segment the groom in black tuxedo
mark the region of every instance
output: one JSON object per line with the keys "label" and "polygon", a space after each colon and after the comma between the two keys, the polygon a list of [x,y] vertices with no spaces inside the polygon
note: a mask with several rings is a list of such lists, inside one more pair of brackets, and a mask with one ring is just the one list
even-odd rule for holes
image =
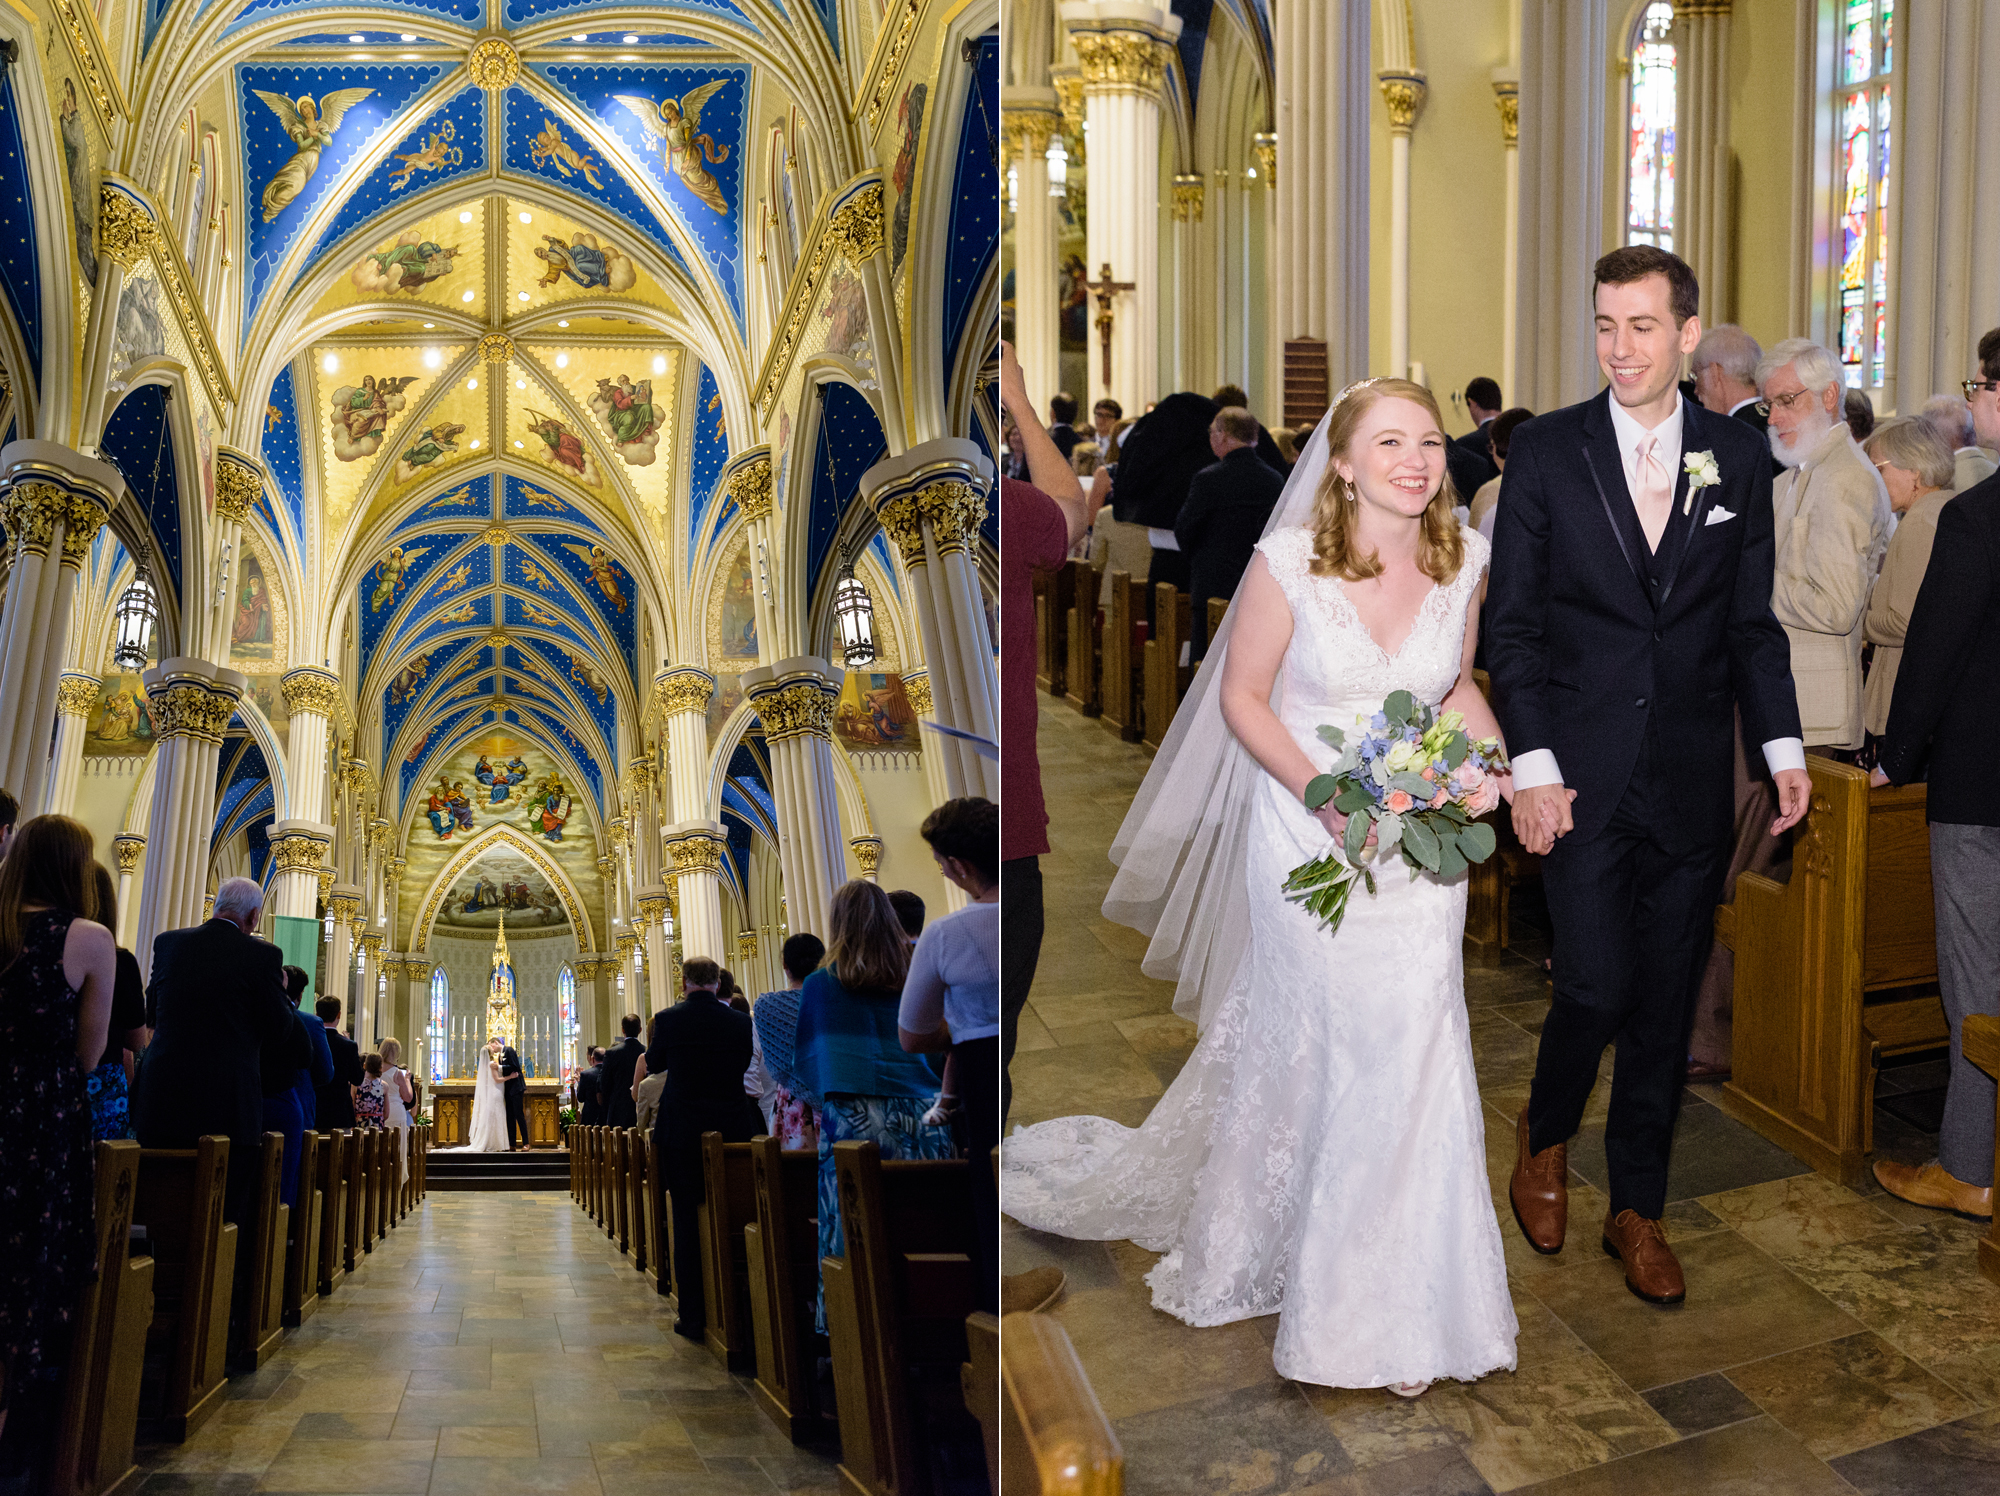
{"label": "groom in black tuxedo", "polygon": [[515,1049],[504,1041],[498,1069],[502,1080],[509,1149],[513,1152],[517,1146],[515,1140],[518,1135],[520,1149],[528,1148],[528,1135],[524,1114],[525,1080],[522,1064]]}
{"label": "groom in black tuxedo", "polygon": [[1761,745],[1780,792],[1774,835],[1803,816],[1809,792],[1786,637],[1771,611],[1774,545],[1769,453],[1751,428],[1682,398],[1676,381],[1700,334],[1695,276],[1683,260],[1652,246],[1625,246],[1597,261],[1593,291],[1598,359],[1610,389],[1514,431],[1496,519],[1485,629],[1495,705],[1515,767],[1514,824],[1526,847],[1544,855],[1543,880],[1554,927],[1554,1002],[1543,1028],[1530,1101],[1518,1120],[1518,1158],[1510,1192],[1517,1220],[1536,1251],[1558,1252],[1567,1226],[1566,1142],[1577,1130],[1607,1044],[1618,1048],[1606,1134],[1610,1199],[1603,1244],[1624,1263],[1628,1288],[1651,1303],[1681,1302],[1683,1275],[1660,1226],[1695,992],[1706,958],[1733,826],[1733,713],[1740,708],[1746,741]]}

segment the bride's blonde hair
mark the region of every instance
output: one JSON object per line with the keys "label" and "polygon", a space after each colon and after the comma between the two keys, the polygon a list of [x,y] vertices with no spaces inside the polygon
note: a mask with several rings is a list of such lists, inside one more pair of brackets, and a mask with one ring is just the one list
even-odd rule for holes
{"label": "bride's blonde hair", "polygon": [[[1380,399],[1406,399],[1427,409],[1442,435],[1443,419],[1429,389],[1405,379],[1375,378],[1350,387],[1338,398],[1327,422],[1328,461],[1316,495],[1312,521],[1314,540],[1313,574],[1357,581],[1379,576],[1384,568],[1375,552],[1359,553],[1355,536],[1358,493],[1337,471],[1333,459],[1346,456],[1365,415]],[[1459,501],[1447,472],[1422,513],[1417,558],[1419,569],[1441,585],[1453,581],[1463,564],[1464,546],[1454,507]]]}

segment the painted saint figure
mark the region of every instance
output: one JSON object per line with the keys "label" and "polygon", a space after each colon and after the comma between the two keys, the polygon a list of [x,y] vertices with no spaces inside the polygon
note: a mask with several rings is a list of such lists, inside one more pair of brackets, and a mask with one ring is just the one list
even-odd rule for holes
{"label": "painted saint figure", "polygon": [[695,196],[717,213],[727,215],[730,210],[718,180],[706,167],[728,160],[729,146],[718,147],[711,135],[700,131],[701,110],[730,80],[722,77],[700,85],[677,99],[671,97],[658,101],[636,96],[614,95],[615,100],[627,108],[651,136],[662,143],[666,165]]}
{"label": "painted saint figure", "polygon": [[316,104],[311,95],[302,95],[295,100],[267,90],[253,90],[278,118],[283,129],[298,150],[267,184],[262,194],[263,221],[270,222],[301,193],[315,173],[323,150],[330,146],[342,118],[349,109],[375,91],[366,87],[331,91]]}
{"label": "painted saint figure", "polygon": [[563,548],[576,555],[587,567],[602,596],[621,613],[627,612],[628,602],[623,592],[614,558],[603,547],[593,544],[564,543]]}

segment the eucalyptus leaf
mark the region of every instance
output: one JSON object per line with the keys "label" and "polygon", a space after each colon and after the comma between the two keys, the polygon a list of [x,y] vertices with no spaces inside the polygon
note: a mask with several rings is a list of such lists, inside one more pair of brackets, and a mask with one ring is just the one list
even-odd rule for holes
{"label": "eucalyptus leaf", "polygon": [[1471,823],[1459,832],[1458,841],[1460,849],[1469,861],[1482,863],[1490,857],[1496,849],[1497,839],[1493,826],[1483,821]]}
{"label": "eucalyptus leaf", "polygon": [[1383,710],[1385,716],[1393,724],[1401,725],[1408,724],[1416,710],[1416,702],[1409,691],[1399,690],[1390,694],[1384,703]]}
{"label": "eucalyptus leaf", "polygon": [[1426,804],[1437,792],[1438,786],[1418,773],[1406,771],[1391,775],[1387,783],[1390,790],[1401,790],[1409,794],[1420,804]]}
{"label": "eucalyptus leaf", "polygon": [[1336,794],[1338,786],[1335,777],[1330,774],[1320,774],[1311,779],[1306,787],[1302,798],[1306,807],[1316,812],[1320,809]]}
{"label": "eucalyptus leaf", "polygon": [[1461,730],[1452,734],[1445,743],[1441,755],[1442,759],[1449,768],[1455,770],[1463,764],[1470,751],[1469,740]]}
{"label": "eucalyptus leaf", "polygon": [[1386,857],[1400,844],[1405,824],[1405,817],[1385,811],[1377,817],[1376,824],[1378,839],[1378,856]]}
{"label": "eucalyptus leaf", "polygon": [[1462,806],[1452,801],[1448,801],[1442,806],[1437,808],[1437,813],[1456,825],[1461,826],[1467,825],[1471,818]]}
{"label": "eucalyptus leaf", "polygon": [[1448,879],[1457,877],[1466,870],[1467,863],[1459,848],[1456,837],[1449,837],[1441,840],[1437,871],[1440,877]]}
{"label": "eucalyptus leaf", "polygon": [[1438,870],[1441,845],[1437,834],[1418,817],[1406,817],[1402,841],[1405,854],[1412,857],[1426,870],[1434,872]]}
{"label": "eucalyptus leaf", "polygon": [[1317,734],[1323,742],[1336,749],[1342,748],[1345,741],[1345,733],[1341,728],[1331,725],[1322,725],[1317,730]]}
{"label": "eucalyptus leaf", "polygon": [[1377,758],[1370,767],[1370,776],[1377,785],[1386,785],[1391,775],[1385,758]]}
{"label": "eucalyptus leaf", "polygon": [[1349,863],[1359,867],[1365,849],[1366,839],[1372,824],[1372,819],[1364,812],[1358,812],[1350,816],[1345,829],[1344,847]]}
{"label": "eucalyptus leaf", "polygon": [[1354,784],[1342,791],[1334,801],[1335,808],[1343,814],[1352,815],[1374,804],[1374,798],[1365,786]]}

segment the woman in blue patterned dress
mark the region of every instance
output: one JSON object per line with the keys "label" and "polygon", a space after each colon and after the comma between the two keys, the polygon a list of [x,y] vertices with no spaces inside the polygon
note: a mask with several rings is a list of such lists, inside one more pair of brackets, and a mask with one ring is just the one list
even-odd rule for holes
{"label": "woman in blue patterned dress", "polygon": [[[144,982],[135,955],[122,947],[116,949],[116,965],[108,1040],[102,1060],[88,1078],[87,1085],[91,1106],[93,1140],[126,1140],[134,1137],[130,1118],[128,1052],[134,1061],[149,1042],[150,1030],[146,1022]],[[108,869],[100,862],[93,863],[93,881],[96,898],[96,921],[115,933],[118,923],[115,883]]]}

